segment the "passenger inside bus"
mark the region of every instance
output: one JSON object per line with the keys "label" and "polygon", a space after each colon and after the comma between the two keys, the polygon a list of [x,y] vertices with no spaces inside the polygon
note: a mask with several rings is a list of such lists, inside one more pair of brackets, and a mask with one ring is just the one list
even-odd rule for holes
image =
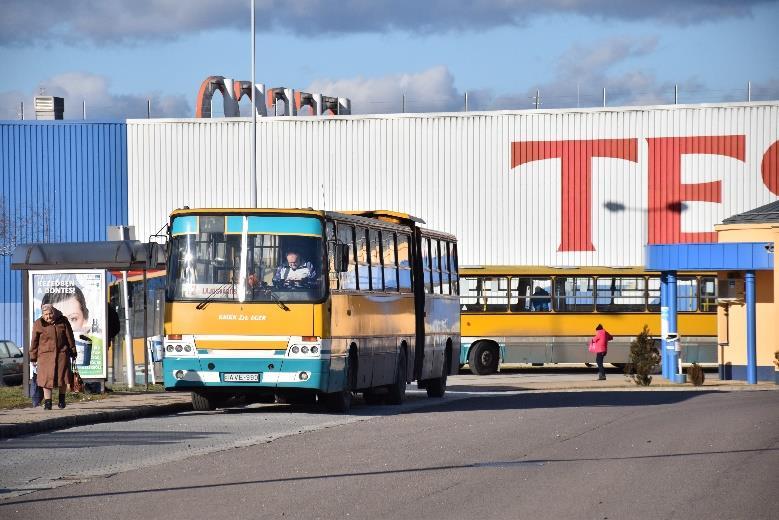
{"label": "passenger inside bus", "polygon": [[533,297],[531,301],[531,311],[549,311],[551,304],[551,299],[548,291],[539,286],[536,286],[533,293]]}

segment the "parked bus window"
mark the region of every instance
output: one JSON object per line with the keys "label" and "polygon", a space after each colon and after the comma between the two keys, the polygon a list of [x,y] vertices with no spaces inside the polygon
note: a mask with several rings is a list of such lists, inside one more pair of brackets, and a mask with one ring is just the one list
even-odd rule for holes
{"label": "parked bus window", "polygon": [[547,312],[551,311],[551,302],[552,282],[550,278],[512,277],[510,281],[511,291],[511,311],[516,312]]}
{"label": "parked bus window", "polygon": [[452,243],[454,244],[450,244],[450,258],[452,286],[452,294],[459,295],[459,268],[457,252],[457,244]]}
{"label": "parked bus window", "polygon": [[432,292],[436,294],[442,294],[441,277],[441,269],[440,260],[439,241],[431,238],[430,242],[431,252],[431,277],[433,289]]}
{"label": "parked bus window", "polygon": [[432,293],[432,285],[431,280],[432,276],[431,272],[430,255],[430,240],[426,237],[421,238],[421,244],[422,252],[421,256],[424,273],[424,278],[423,278],[425,293]]}
{"label": "parked bus window", "polygon": [[356,269],[355,240],[354,239],[354,226],[339,223],[337,227],[338,242],[349,245],[349,262],[346,271],[339,274],[339,288],[342,290],[357,290]]}
{"label": "parked bus window", "polygon": [[697,278],[677,278],[677,312],[694,312],[698,310],[698,282]]}
{"label": "parked bus window", "polygon": [[370,291],[370,276],[369,253],[367,229],[363,227],[356,227],[356,240],[357,262],[358,284],[358,289],[361,291]]}
{"label": "parked bus window", "polygon": [[660,308],[660,292],[661,282],[659,277],[649,277],[647,287],[647,296],[648,300],[647,305],[647,310],[651,312],[659,312]]}
{"label": "parked bus window", "polygon": [[700,311],[705,312],[716,313],[717,309],[717,284],[716,277],[706,276],[701,277],[700,297]]}
{"label": "parked bus window", "polygon": [[384,277],[384,286],[386,292],[398,292],[398,270],[396,261],[395,238],[395,234],[390,231],[382,231],[381,235]]}
{"label": "parked bus window", "polygon": [[442,294],[446,295],[451,294],[450,262],[449,251],[450,244],[444,241],[440,241],[441,253],[441,261],[442,273],[441,277],[442,281]]}
{"label": "parked bus window", "polygon": [[410,254],[409,247],[410,239],[408,235],[404,234],[397,234],[397,253],[398,269],[399,287],[401,292],[412,292],[412,271],[409,259]]}
{"label": "parked bus window", "polygon": [[383,270],[381,252],[380,248],[381,244],[379,236],[379,231],[375,229],[369,229],[370,265],[371,263],[371,288],[375,291],[383,291]]}
{"label": "parked bus window", "polygon": [[599,311],[644,312],[646,305],[646,294],[645,279],[642,277],[598,277],[596,284],[597,297],[596,298],[596,309]]}
{"label": "parked bus window", "polygon": [[335,226],[334,222],[327,222],[325,227],[326,231],[326,239],[328,259],[328,268],[329,278],[328,282],[330,290],[336,290],[339,288],[338,281],[338,274],[335,269],[335,251],[336,239]]}
{"label": "parked bus window", "polygon": [[482,279],[482,295],[485,301],[485,308],[486,312],[506,312],[508,309],[508,279],[504,277],[498,278],[486,278]]}
{"label": "parked bus window", "polygon": [[594,308],[594,294],[593,279],[590,277],[568,277],[560,276],[555,278],[555,310],[562,312],[571,312],[592,311]]}
{"label": "parked bus window", "polygon": [[461,311],[478,312],[482,312],[484,309],[483,300],[481,300],[481,278],[471,277],[464,277],[462,280],[462,293],[460,297],[461,307]]}

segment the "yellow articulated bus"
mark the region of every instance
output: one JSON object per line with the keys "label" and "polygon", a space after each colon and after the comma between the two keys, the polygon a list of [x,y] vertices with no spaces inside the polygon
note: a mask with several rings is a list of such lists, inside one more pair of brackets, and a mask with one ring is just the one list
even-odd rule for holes
{"label": "yellow articulated bus", "polygon": [[[618,366],[628,363],[630,342],[648,325],[653,336],[660,336],[660,274],[647,272],[640,268],[560,268],[528,266],[490,266],[461,268],[461,329],[462,341],[460,367],[467,363],[474,374],[489,374],[497,371],[500,363],[552,364],[561,363],[586,363],[595,359],[587,350],[588,340],[594,335],[595,327],[600,324],[613,335],[606,361]],[[708,273],[679,276],[677,291],[678,325],[681,341],[683,362],[717,363],[716,275]]]}
{"label": "yellow articulated bus", "polygon": [[432,397],[444,396],[448,375],[457,372],[460,355],[457,249],[455,236],[421,228],[422,221],[409,215],[386,211],[329,212],[306,209],[181,209],[170,216],[167,274],[163,371],[166,390],[191,392],[195,410],[215,409],[232,396],[261,400],[271,395],[293,403],[323,402],[332,412],[348,411],[354,392],[361,392],[366,402],[398,404],[404,401],[406,384],[415,380]]}

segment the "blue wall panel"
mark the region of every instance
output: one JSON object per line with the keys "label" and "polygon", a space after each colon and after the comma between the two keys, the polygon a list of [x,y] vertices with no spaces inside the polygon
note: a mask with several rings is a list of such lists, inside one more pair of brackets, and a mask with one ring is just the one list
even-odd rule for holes
{"label": "blue wall panel", "polygon": [[[20,236],[20,242],[56,242],[105,240],[108,225],[128,225],[127,189],[127,135],[125,122],[53,121],[0,121],[0,209],[11,221]],[[20,344],[22,339],[20,273],[9,269],[10,257],[0,255],[0,338],[9,338]]]}

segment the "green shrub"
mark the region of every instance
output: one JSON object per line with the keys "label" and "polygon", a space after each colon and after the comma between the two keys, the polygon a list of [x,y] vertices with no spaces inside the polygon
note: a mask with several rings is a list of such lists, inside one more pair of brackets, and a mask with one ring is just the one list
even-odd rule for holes
{"label": "green shrub", "polygon": [[651,375],[659,365],[661,360],[661,356],[650,333],[648,326],[644,325],[642,332],[630,343],[630,361],[626,366],[624,372],[626,376],[634,381],[637,385],[644,386],[651,384],[652,379]]}
{"label": "green shrub", "polygon": [[701,386],[705,379],[705,375],[702,367],[698,363],[694,363],[688,368],[687,373],[688,377],[694,386]]}

